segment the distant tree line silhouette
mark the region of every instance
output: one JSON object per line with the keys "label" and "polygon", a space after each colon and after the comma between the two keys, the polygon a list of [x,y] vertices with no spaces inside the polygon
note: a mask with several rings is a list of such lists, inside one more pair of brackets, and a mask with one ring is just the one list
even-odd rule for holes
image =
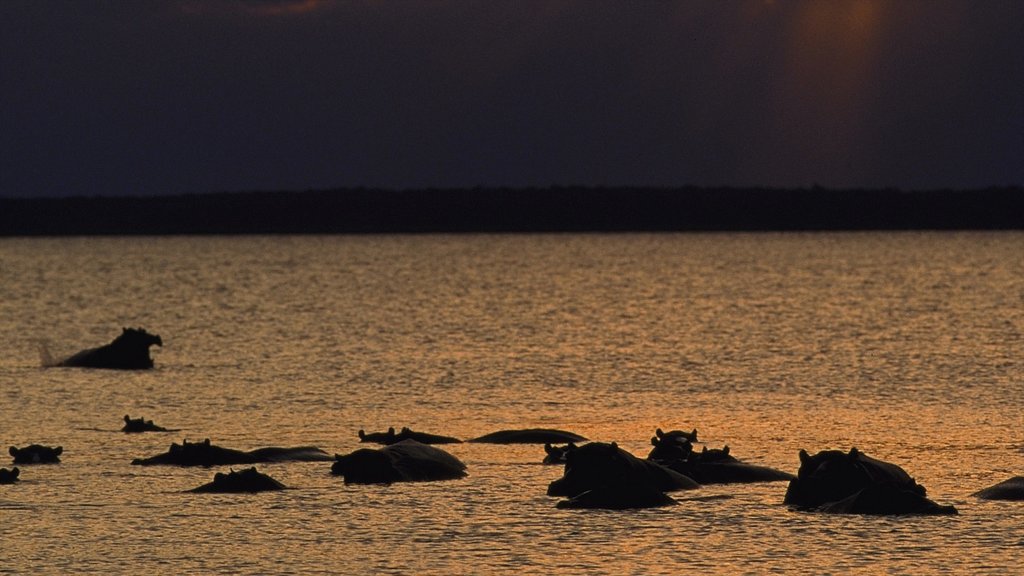
{"label": "distant tree line silhouette", "polygon": [[143,234],[262,234],[387,233],[729,231],[926,230],[1024,230],[1024,188],[1010,187],[962,190],[902,191],[894,189],[837,189],[707,188],[552,187],[548,188],[482,188],[399,190],[360,188],[308,191],[247,192],[131,197],[0,198],[0,236]]}

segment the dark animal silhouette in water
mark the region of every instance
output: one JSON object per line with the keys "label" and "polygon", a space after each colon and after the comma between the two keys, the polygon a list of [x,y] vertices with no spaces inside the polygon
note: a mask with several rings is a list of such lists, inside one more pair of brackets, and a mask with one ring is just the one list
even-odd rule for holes
{"label": "dark animal silhouette in water", "polygon": [[557,446],[547,443],[544,446],[546,454],[542,462],[544,464],[565,464],[566,460],[566,455],[569,451],[577,448],[575,443],[571,442],[564,446]]}
{"label": "dark animal silhouette in water", "polygon": [[81,351],[61,361],[56,362],[50,361],[44,350],[44,365],[60,367],[76,367],[133,370],[153,368],[154,364],[148,349],[153,345],[162,346],[161,336],[150,334],[143,329],[124,328],[121,334],[108,345]]}
{"label": "dark animal silhouette in water", "polygon": [[389,445],[406,440],[411,439],[423,444],[441,444],[460,443],[463,441],[453,437],[414,431],[407,427],[403,427],[400,432],[396,434],[393,427],[389,427],[388,432],[367,433],[363,430],[359,430],[358,434],[361,442],[371,442]]}
{"label": "dark animal silhouette in water", "polygon": [[286,448],[280,447],[268,447],[247,451],[242,451],[213,445],[208,438],[201,442],[190,443],[186,439],[182,444],[172,443],[168,451],[148,458],[133,459],[132,465],[159,465],[204,466],[249,464],[269,462],[300,461],[329,461],[334,460],[330,455],[314,446],[306,446]]}
{"label": "dark animal silhouette in water", "polygon": [[286,488],[282,483],[265,474],[258,472],[254,466],[237,472],[233,470],[226,474],[219,472],[215,474],[213,481],[193,489],[188,492],[201,493],[250,493],[266,491],[282,490]]}
{"label": "dark animal silhouette in water", "polygon": [[662,493],[669,491],[699,488],[698,484],[690,478],[650,461],[640,459],[619,448],[617,444],[595,442],[570,449],[565,453],[566,462],[563,477],[550,483],[546,493],[551,496],[565,496],[570,499],[557,506],[572,508],[597,508],[620,509],[669,505],[675,502]]}
{"label": "dark animal silhouette in water", "polygon": [[704,446],[700,452],[694,451],[692,445],[685,435],[674,436],[669,434],[657,434],[651,439],[652,449],[647,458],[693,479],[701,484],[741,483],[791,480],[795,477],[789,473],[767,467],[744,463],[731,455],[728,445],[721,449],[709,449]]}
{"label": "dark animal silhouette in water", "polygon": [[20,473],[20,469],[16,466],[9,470],[5,468],[0,468],[0,484],[12,484],[18,481],[18,477]]}
{"label": "dark animal silhouette in water", "polygon": [[975,497],[988,500],[1005,500],[1020,501],[1024,500],[1024,476],[1016,476],[1006,480],[972,494]]}
{"label": "dark animal silhouette in water", "polygon": [[475,443],[510,444],[551,444],[575,442],[586,442],[586,438],[575,433],[553,429],[522,429],[518,430],[506,430],[494,432],[468,441]]}
{"label": "dark animal silhouette in water", "polygon": [[655,437],[661,440],[685,440],[691,443],[698,442],[698,432],[696,428],[692,429],[691,433],[679,430],[673,430],[665,433],[661,428],[657,428]]}
{"label": "dark animal silhouette in water", "polygon": [[157,432],[167,432],[170,430],[154,424],[153,420],[146,420],[141,417],[133,420],[129,415],[124,415],[124,421],[125,423],[121,430],[126,433],[138,433],[150,431]]}
{"label": "dark animal silhouette in water", "polygon": [[925,488],[917,483],[907,472],[897,465],[871,458],[853,447],[848,453],[836,450],[821,451],[812,456],[802,449],[799,454],[801,462],[797,477],[790,482],[784,502],[799,509],[830,513],[869,514],[891,515],[900,514],[957,514],[953,506],[942,506],[928,499]]}
{"label": "dark animal silhouette in water", "polygon": [[33,444],[20,449],[14,446],[9,447],[9,452],[13,457],[13,463],[18,464],[59,463],[61,454],[63,450],[61,446],[53,447],[49,447],[36,444]]}
{"label": "dark animal silhouette in water", "polygon": [[345,482],[362,484],[399,482],[404,481],[429,481],[458,479],[466,476],[466,466],[456,457],[438,448],[407,439],[378,449],[360,449],[345,455],[335,455],[336,460],[331,469],[332,474],[344,476]]}

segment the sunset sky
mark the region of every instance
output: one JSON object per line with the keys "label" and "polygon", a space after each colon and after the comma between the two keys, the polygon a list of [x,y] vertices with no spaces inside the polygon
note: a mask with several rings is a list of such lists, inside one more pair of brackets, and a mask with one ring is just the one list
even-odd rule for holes
{"label": "sunset sky", "polygon": [[234,0],[95,1],[3,0],[0,4],[0,196],[116,195],[363,186],[388,188],[575,185],[696,185],[944,188],[1024,184],[1024,0]]}

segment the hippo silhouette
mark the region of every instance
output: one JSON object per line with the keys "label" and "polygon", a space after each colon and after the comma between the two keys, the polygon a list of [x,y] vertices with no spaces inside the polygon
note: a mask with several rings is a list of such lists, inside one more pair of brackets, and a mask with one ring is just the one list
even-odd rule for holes
{"label": "hippo silhouette", "polygon": [[219,472],[215,474],[212,482],[200,486],[188,491],[196,493],[243,493],[281,490],[286,488],[282,483],[265,474],[258,472],[254,466],[237,472],[233,470],[226,474]]}
{"label": "hippo silhouette", "polygon": [[18,481],[18,477],[20,473],[20,469],[16,466],[9,470],[5,468],[0,468],[0,484],[12,484]]}
{"label": "hippo silhouette", "polygon": [[360,442],[374,442],[386,445],[393,444],[404,440],[411,439],[423,444],[438,444],[461,443],[462,441],[456,438],[446,436],[414,431],[407,427],[403,427],[400,432],[396,434],[391,426],[386,433],[366,433],[362,430],[359,431]]}
{"label": "hippo silhouette", "polygon": [[565,464],[568,451],[573,450],[577,447],[575,443],[570,442],[565,446],[554,446],[548,442],[544,446],[546,454],[542,462],[544,464]]}
{"label": "hippo silhouette", "polygon": [[99,347],[81,351],[63,360],[54,362],[50,359],[47,351],[43,350],[44,366],[65,367],[75,367],[134,370],[153,368],[154,364],[148,349],[153,345],[162,346],[162,340],[159,335],[148,334],[144,329],[123,328],[122,333],[109,344]]}
{"label": "hippo silhouette", "polygon": [[183,444],[172,443],[168,451],[151,457],[134,459],[130,464],[137,465],[159,465],[204,466],[251,464],[270,462],[299,461],[329,461],[334,460],[330,455],[314,446],[304,446],[287,448],[279,447],[268,447],[247,451],[243,451],[211,445],[209,438],[203,441],[191,443],[184,439]]}
{"label": "hippo silhouette", "polygon": [[125,423],[121,430],[126,433],[138,433],[150,431],[159,432],[167,432],[170,430],[154,424],[153,420],[146,420],[142,417],[135,419],[131,419],[129,415],[124,415],[124,421]]}
{"label": "hippo silhouette", "polygon": [[802,449],[799,454],[801,463],[796,479],[791,480],[783,502],[800,509],[832,513],[876,514],[956,514],[956,509],[951,506],[942,506],[926,498],[926,490],[913,479],[907,472],[897,465],[872,458],[853,448],[847,453],[836,450],[821,451],[812,456]]}
{"label": "hippo silhouette", "polygon": [[36,444],[33,444],[21,449],[14,446],[9,447],[9,452],[13,457],[13,463],[19,464],[59,463],[61,454],[63,450],[61,446],[53,448]]}
{"label": "hippo silhouette", "polygon": [[388,483],[404,481],[428,481],[458,479],[466,476],[466,466],[457,457],[437,448],[408,439],[377,449],[360,449],[346,455],[335,455],[336,460],[331,469],[332,474],[344,476],[345,483],[369,484],[374,483]]}
{"label": "hippo silhouette", "polygon": [[651,438],[653,448],[647,458],[691,478],[701,484],[745,483],[790,480],[794,478],[792,474],[768,467],[745,463],[732,456],[727,445],[722,449],[709,449],[704,446],[700,452],[694,451],[692,445],[686,436],[671,436],[667,434],[661,434]]}
{"label": "hippo silhouette", "polygon": [[691,443],[698,442],[698,437],[697,439],[698,432],[695,427],[691,432],[687,432],[679,430],[673,430],[665,433],[661,428],[656,428],[656,437],[660,440],[685,440]]}
{"label": "hippo silhouette", "polygon": [[361,442],[368,443],[378,443],[388,445],[396,442],[396,435],[394,427],[389,427],[386,432],[376,432],[366,433],[362,428],[357,432]]}
{"label": "hippo silhouette", "polygon": [[619,448],[616,443],[592,442],[567,451],[565,468],[563,477],[550,483],[547,491],[547,495],[574,497],[591,490],[611,488],[613,492],[598,492],[602,499],[608,500],[616,489],[622,492],[627,492],[638,486],[653,488],[662,492],[700,487],[694,480],[654,462],[640,459]]}
{"label": "hippo silhouette", "polygon": [[575,433],[553,429],[522,429],[518,430],[507,430],[495,432],[466,441],[476,443],[511,444],[533,444],[583,442],[587,439]]}
{"label": "hippo silhouette", "polygon": [[979,491],[972,494],[972,496],[983,499],[992,500],[1008,500],[1019,501],[1024,500],[1024,476],[1016,476]]}

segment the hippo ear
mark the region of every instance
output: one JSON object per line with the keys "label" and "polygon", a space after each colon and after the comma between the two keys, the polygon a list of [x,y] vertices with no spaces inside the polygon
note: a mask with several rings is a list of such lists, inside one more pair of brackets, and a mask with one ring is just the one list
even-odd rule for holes
{"label": "hippo ear", "polygon": [[617,449],[618,447],[617,442],[614,441],[610,444],[612,448]]}
{"label": "hippo ear", "polygon": [[552,454],[552,447],[550,443],[545,443],[544,446],[545,452],[548,454]]}
{"label": "hippo ear", "polygon": [[394,427],[389,427],[387,432],[389,436],[393,436],[395,434],[395,430]]}
{"label": "hippo ear", "polygon": [[707,447],[706,445],[702,447],[702,449],[701,453],[704,454],[707,452]]}
{"label": "hippo ear", "polygon": [[664,432],[663,431],[660,427],[656,429],[656,435],[658,438],[662,438],[664,436]]}
{"label": "hippo ear", "polygon": [[691,440],[693,441],[697,441],[697,436],[698,432],[696,428],[693,428],[691,434]]}
{"label": "hippo ear", "polygon": [[854,447],[853,446],[849,452],[849,457],[854,459],[858,458],[859,454],[858,448]]}
{"label": "hippo ear", "polygon": [[62,446],[57,446],[54,450],[54,454],[57,455],[63,454],[62,453]]}
{"label": "hippo ear", "polygon": [[728,445],[725,445],[723,449],[723,453],[724,455],[728,455],[730,450]]}
{"label": "hippo ear", "polygon": [[806,450],[802,449],[799,452],[799,458],[802,464],[808,462],[810,458],[810,457]]}
{"label": "hippo ear", "polygon": [[9,451],[10,455],[17,457],[19,452],[19,449],[14,446],[10,446]]}
{"label": "hippo ear", "polygon": [[203,444],[206,446],[210,446],[211,443],[209,438],[205,438]]}
{"label": "hippo ear", "polygon": [[124,417],[124,421],[127,423],[131,422],[130,421],[130,416],[127,414],[125,414]]}
{"label": "hippo ear", "polygon": [[651,440],[651,445],[654,446],[658,446],[659,444],[659,438],[657,437],[652,437]]}
{"label": "hippo ear", "polygon": [[18,467],[13,467],[11,470],[11,475],[13,478],[17,478],[20,473],[20,471]]}
{"label": "hippo ear", "polygon": [[361,440],[365,438],[365,431],[362,429],[361,428],[358,432],[358,436]]}

